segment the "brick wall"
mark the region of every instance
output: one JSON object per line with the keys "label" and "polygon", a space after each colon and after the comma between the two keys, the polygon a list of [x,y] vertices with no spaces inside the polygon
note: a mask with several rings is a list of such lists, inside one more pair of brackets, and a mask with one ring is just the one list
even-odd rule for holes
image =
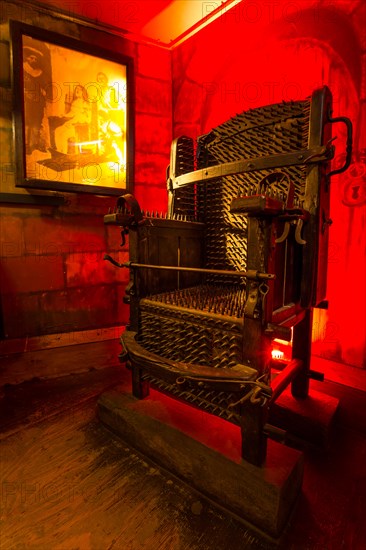
{"label": "brick wall", "polygon": [[[115,203],[115,198],[72,193],[62,193],[67,200],[63,206],[20,205],[0,202],[0,258],[2,339],[8,339],[85,330],[124,324],[128,323],[128,308],[121,302],[128,276],[127,270],[119,270],[103,260],[104,253],[109,253],[120,261],[127,261],[128,243],[121,249],[118,228],[103,226],[103,216]],[[134,61],[135,81],[135,174],[134,191],[144,209],[159,210],[166,209],[165,170],[169,162],[170,144],[172,137],[170,52],[156,46],[130,41],[36,9],[16,2],[2,2],[0,94],[0,184],[2,193],[36,194],[40,192],[15,187],[15,156],[13,147],[12,110],[12,91],[10,83],[10,56],[9,19],[17,20],[91,43],[132,57]]]}

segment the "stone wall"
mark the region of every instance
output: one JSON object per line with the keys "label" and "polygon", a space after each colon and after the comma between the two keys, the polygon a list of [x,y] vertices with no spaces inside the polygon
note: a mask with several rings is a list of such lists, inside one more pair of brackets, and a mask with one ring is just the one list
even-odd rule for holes
{"label": "stone wall", "polygon": [[[173,108],[174,136],[187,135],[194,138],[205,133],[237,113],[253,108],[286,100],[301,100],[310,95],[314,89],[326,85],[332,90],[334,101],[334,116],[348,116],[352,120],[354,128],[354,149],[353,164],[348,172],[332,179],[331,218],[328,270],[328,286],[329,310],[315,310],[313,351],[325,358],[360,367],[365,367],[366,343],[366,289],[362,282],[366,276],[366,177],[366,34],[365,30],[366,4],[360,0],[280,0],[275,2],[242,2],[231,9],[223,7],[221,17],[175,48],[172,53],[173,79]],[[335,166],[341,166],[344,160],[345,140],[344,128],[340,124],[334,130],[336,151]],[[207,10],[219,7],[219,1],[206,4]]]}

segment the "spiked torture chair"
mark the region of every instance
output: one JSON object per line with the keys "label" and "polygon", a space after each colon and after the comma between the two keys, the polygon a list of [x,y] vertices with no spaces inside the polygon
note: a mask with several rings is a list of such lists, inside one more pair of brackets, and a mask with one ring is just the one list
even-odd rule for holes
{"label": "spiked torture chair", "polygon": [[[269,411],[281,392],[290,384],[293,396],[305,399],[309,391],[312,307],[324,307],[329,219],[330,161],[334,155],[331,132],[332,122],[345,122],[348,132],[346,163],[337,173],[349,166],[352,147],[352,129],[348,118],[331,119],[332,100],[330,91],[325,86],[303,101],[287,102],[254,109],[237,115],[196,140],[184,137],[173,140],[168,175],[168,214],[143,213],[133,195],[124,195],[118,199],[115,211],[106,215],[103,222],[122,227],[122,236],[129,231],[130,260],[123,265],[106,256],[116,266],[130,268],[130,279],[125,298],[130,305],[130,323],[121,338],[123,349],[121,357],[132,371],[133,394],[140,399],[148,395],[149,386],[238,425],[242,435],[242,457],[254,465],[261,465],[265,458]],[[271,376],[271,349],[274,338],[292,341],[292,358],[276,377]]]}

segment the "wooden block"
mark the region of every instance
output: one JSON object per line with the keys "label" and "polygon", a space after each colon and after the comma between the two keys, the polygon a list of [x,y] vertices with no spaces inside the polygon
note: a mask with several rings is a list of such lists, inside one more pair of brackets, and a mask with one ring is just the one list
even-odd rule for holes
{"label": "wooden block", "polygon": [[262,468],[253,466],[240,458],[240,429],[236,426],[165,396],[152,391],[148,399],[138,400],[122,391],[108,391],[101,396],[98,403],[98,412],[100,420],[120,436],[127,443],[179,478],[223,508],[239,517],[273,539],[278,538],[286,525],[301,489],[303,472],[303,457],[301,453],[274,442],[269,442],[266,463]]}
{"label": "wooden block", "polygon": [[270,423],[282,429],[287,431],[292,435],[303,440],[323,447],[327,445],[331,436],[335,416],[339,403],[339,399],[311,389],[308,398],[294,398],[291,394],[290,388],[287,388],[276,401],[272,408],[269,419]]}

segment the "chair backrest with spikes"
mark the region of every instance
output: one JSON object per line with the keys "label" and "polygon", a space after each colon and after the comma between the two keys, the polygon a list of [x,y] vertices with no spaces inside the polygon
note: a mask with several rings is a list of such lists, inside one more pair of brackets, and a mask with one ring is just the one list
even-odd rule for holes
{"label": "chair backrest with spikes", "polygon": [[[288,293],[287,300],[301,299],[304,307],[317,304],[325,298],[326,284],[326,268],[328,232],[322,232],[320,216],[329,217],[329,193],[326,187],[325,175],[329,154],[325,153],[317,158],[318,149],[331,140],[330,131],[325,126],[332,99],[328,88],[324,87],[303,101],[292,101],[256,108],[235,116],[199,138],[196,143],[186,136],[173,141],[171,153],[171,214],[192,217],[205,224],[205,266],[209,268],[245,271],[248,264],[248,218],[232,211],[232,198],[263,194],[282,200],[286,207],[290,181],[292,190],[291,205],[309,212],[309,219],[301,231],[305,233],[306,247],[299,251],[295,246],[290,261],[302,264],[302,282],[300,286],[289,281],[285,291],[277,285],[278,306],[282,305],[279,296]],[[192,166],[197,172],[199,180],[187,185],[173,185],[182,176],[192,171]],[[227,166],[229,173],[216,178],[205,180],[205,169],[219,165],[224,173]],[[234,163],[245,163],[255,166],[235,174],[230,168]],[[264,267],[268,253],[259,239],[258,243]],[[215,276],[209,279],[220,283],[228,282],[228,278]],[[294,270],[286,275],[290,278],[299,278],[299,270]],[[287,252],[281,251],[283,264]],[[278,222],[278,231],[283,231],[283,225]],[[265,187],[263,183],[272,179],[272,183]]]}

